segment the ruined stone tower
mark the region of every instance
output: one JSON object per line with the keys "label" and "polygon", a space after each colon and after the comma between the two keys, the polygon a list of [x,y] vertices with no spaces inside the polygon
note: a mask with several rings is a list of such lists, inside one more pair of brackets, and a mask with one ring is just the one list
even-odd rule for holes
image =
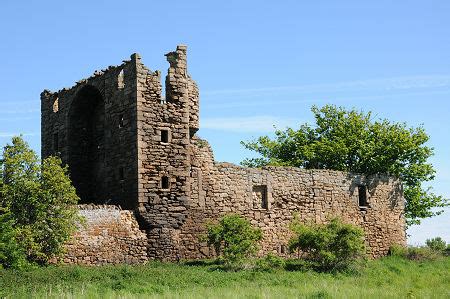
{"label": "ruined stone tower", "polygon": [[149,257],[167,260],[182,258],[198,258],[211,256],[212,251],[198,239],[205,229],[205,222],[230,212],[238,213],[250,219],[253,225],[261,227],[264,234],[261,253],[272,252],[287,256],[286,245],[290,235],[288,225],[295,213],[305,221],[325,222],[330,216],[339,216],[348,222],[359,225],[365,230],[367,243],[373,256],[384,255],[391,244],[405,244],[404,206],[401,185],[397,179],[381,175],[368,176],[323,170],[308,170],[286,167],[269,167],[261,169],[250,169],[227,163],[217,163],[207,142],[195,136],[199,127],[199,89],[187,72],[186,46],[179,45],[175,51],[166,54],[169,67],[165,80],[166,94],[162,95],[160,71],[151,71],[143,65],[138,54],[131,55],[131,59],[118,66],[112,66],[76,83],[73,87],[55,92],[44,90],[41,94],[42,128],[42,156],[59,155],[64,163],[69,165],[72,180],[83,203],[118,205],[125,209],[133,210],[147,236],[147,253]]}
{"label": "ruined stone tower", "polygon": [[195,83],[187,74],[186,55],[186,46],[179,45],[176,51],[165,54],[170,65],[166,82],[166,96],[161,95],[160,71],[151,72],[141,63],[139,54],[131,54],[131,60],[125,61],[122,65],[95,72],[92,77],[77,82],[75,86],[55,93],[45,90],[41,95],[42,125],[42,157],[56,154],[60,156],[63,162],[69,165],[72,179],[82,203],[116,204],[129,209],[136,209],[140,203],[147,202],[149,197],[166,193],[169,189],[180,198],[188,198],[189,157],[188,150],[189,140],[199,128],[198,90]]}

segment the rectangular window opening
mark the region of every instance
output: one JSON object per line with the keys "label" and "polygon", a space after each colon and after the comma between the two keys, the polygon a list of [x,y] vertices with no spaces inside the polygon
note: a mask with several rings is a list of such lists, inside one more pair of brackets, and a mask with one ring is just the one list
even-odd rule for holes
{"label": "rectangular window opening", "polygon": [[169,178],[167,176],[163,176],[161,179],[161,189],[169,189],[170,186],[169,182]]}
{"label": "rectangular window opening", "polygon": [[125,168],[121,167],[119,169],[119,178],[120,180],[124,180],[124,169]]}
{"label": "rectangular window opening", "polygon": [[169,134],[168,130],[161,130],[161,142],[166,143],[170,142],[169,141]]}
{"label": "rectangular window opening", "polygon": [[267,187],[266,185],[259,185],[257,186],[253,186],[252,194],[253,196],[254,208],[264,209],[268,209]]}
{"label": "rectangular window opening", "polygon": [[364,185],[359,185],[358,187],[359,205],[361,207],[366,207],[368,206],[367,197],[367,187]]}

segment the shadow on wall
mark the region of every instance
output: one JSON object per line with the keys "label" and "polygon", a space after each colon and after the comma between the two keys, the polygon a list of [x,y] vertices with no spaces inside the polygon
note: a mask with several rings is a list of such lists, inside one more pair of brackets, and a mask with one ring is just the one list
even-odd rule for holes
{"label": "shadow on wall", "polygon": [[[381,174],[370,175],[368,176],[358,174],[348,173],[346,178],[351,181],[350,187],[349,188],[350,196],[354,196],[355,190],[357,190],[360,201],[360,206],[364,206],[361,201],[365,201],[367,205],[367,201],[362,198],[366,197],[359,194],[362,192],[367,192],[370,196],[374,196],[378,186],[381,184],[388,184],[390,180],[389,176]],[[392,210],[400,205],[400,200],[403,200],[403,187],[401,182],[397,182],[389,192],[388,197],[389,208]]]}

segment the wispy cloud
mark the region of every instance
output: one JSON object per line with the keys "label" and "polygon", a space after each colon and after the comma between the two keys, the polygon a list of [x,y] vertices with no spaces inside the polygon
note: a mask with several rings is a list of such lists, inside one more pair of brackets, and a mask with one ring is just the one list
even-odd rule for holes
{"label": "wispy cloud", "polygon": [[284,92],[292,92],[309,93],[324,92],[359,91],[370,90],[387,91],[434,88],[450,87],[450,75],[424,75],[422,76],[411,76],[373,79],[349,81],[332,83],[305,85],[279,86],[236,89],[207,90],[201,93],[204,95],[210,96],[219,95],[242,95],[259,93]]}
{"label": "wispy cloud", "polygon": [[231,117],[211,118],[201,119],[201,127],[205,129],[239,132],[271,132],[275,130],[274,126],[278,128],[284,128],[288,126],[293,126],[297,125],[302,122],[297,119],[288,118],[284,118],[269,116],[253,116],[249,117]]}
{"label": "wispy cloud", "polygon": [[[235,100],[219,101],[211,101],[215,96],[208,97],[208,101],[203,102],[203,107],[218,109],[228,108],[232,108],[264,106],[280,105],[313,103],[316,104],[324,102],[345,101],[375,101],[392,100],[399,97],[426,96],[450,94],[450,88],[445,90],[420,90],[391,93],[372,92],[377,94],[364,93],[357,95],[317,95],[313,94],[309,95],[298,95],[294,93],[290,94],[296,96],[294,99],[284,99],[284,95],[277,94],[271,95],[271,98],[267,99],[267,94],[255,94],[246,96],[236,95]],[[242,98],[248,98],[251,97],[260,98],[256,101],[252,100],[242,100]]]}
{"label": "wispy cloud", "polygon": [[10,138],[16,136],[22,135],[23,136],[37,136],[40,134],[38,133],[23,133],[7,132],[0,132],[0,138]]}
{"label": "wispy cloud", "polygon": [[20,104],[29,105],[31,104],[40,105],[40,101],[39,99],[35,100],[8,100],[0,99],[0,105],[16,105]]}
{"label": "wispy cloud", "polygon": [[40,115],[38,113],[37,115],[29,116],[13,116],[15,115],[4,117],[0,116],[0,122],[20,121],[33,120],[39,119]]}
{"label": "wispy cloud", "polygon": [[0,114],[28,114],[40,112],[40,109],[36,108],[31,108],[27,109],[16,109],[0,110]]}
{"label": "wispy cloud", "polygon": [[40,101],[18,101],[4,100],[0,99],[0,116],[8,117],[18,115],[40,115]]}

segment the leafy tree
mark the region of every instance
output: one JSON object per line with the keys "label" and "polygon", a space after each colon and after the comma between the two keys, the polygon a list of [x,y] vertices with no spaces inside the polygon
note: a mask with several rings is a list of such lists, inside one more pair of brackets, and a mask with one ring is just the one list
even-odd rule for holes
{"label": "leafy tree", "polygon": [[211,224],[207,225],[207,231],[206,238],[209,245],[213,245],[217,255],[222,257],[227,264],[233,264],[241,261],[245,258],[255,254],[258,248],[257,246],[257,242],[262,239],[262,231],[258,228],[253,228],[248,220],[236,214],[229,214],[221,218],[217,224]]}
{"label": "leafy tree", "polygon": [[63,244],[70,236],[76,227],[75,222],[78,218],[76,209],[74,205],[79,201],[68,175],[68,167],[62,167],[60,157],[48,157],[40,164],[37,155],[31,150],[26,142],[20,137],[13,137],[12,143],[5,146],[3,153],[3,160],[0,174],[1,188],[0,206],[5,213],[9,214],[13,228],[17,232],[16,239],[18,243],[24,250],[29,261],[44,264],[52,257],[61,253]]}
{"label": "leafy tree", "polygon": [[350,224],[344,224],[338,218],[334,218],[327,224],[305,224],[295,221],[291,224],[291,229],[295,236],[289,242],[289,248],[291,252],[299,250],[306,254],[306,259],[313,262],[313,266],[320,270],[326,271],[335,270],[344,270],[350,267],[359,259],[363,257],[365,253],[364,238],[364,234],[361,228],[355,226]]}
{"label": "leafy tree", "polygon": [[267,136],[263,136],[254,141],[241,143],[248,149],[256,152],[263,157],[246,159],[240,164],[250,167],[259,167],[267,165],[292,166],[310,169],[329,169],[359,173],[372,174],[385,173],[399,177],[403,181],[406,203],[405,214],[408,225],[415,224],[420,224],[420,219],[440,215],[444,211],[435,209],[448,206],[448,200],[431,192],[431,188],[424,188],[423,183],[434,179],[435,170],[427,160],[433,155],[433,148],[426,146],[429,137],[422,126],[415,128],[408,128],[405,123],[394,123],[387,120],[373,120],[371,113],[360,112],[330,105],[319,108],[314,105],[311,109],[315,117],[316,127],[304,124],[297,130],[290,128],[283,130],[277,130],[273,139]]}
{"label": "leafy tree", "polygon": [[446,242],[440,237],[435,237],[437,238],[427,239],[426,242],[426,246],[435,251],[442,252],[444,252],[446,249]]}

